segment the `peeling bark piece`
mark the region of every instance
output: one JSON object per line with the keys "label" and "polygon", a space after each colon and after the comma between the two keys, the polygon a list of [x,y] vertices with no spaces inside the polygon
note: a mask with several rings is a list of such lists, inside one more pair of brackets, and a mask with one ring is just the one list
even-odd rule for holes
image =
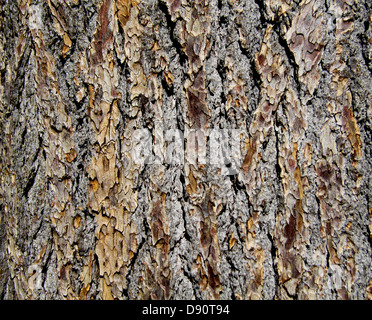
{"label": "peeling bark piece", "polygon": [[292,22],[292,25],[286,34],[286,39],[290,49],[293,53],[297,64],[299,68],[298,71],[299,80],[305,84],[311,94],[313,94],[320,81],[319,64],[322,57],[324,46],[324,38],[323,34],[325,25],[323,15],[322,8],[318,6],[316,0],[311,0],[313,1],[302,2],[299,10]]}
{"label": "peeling bark piece", "polygon": [[132,2],[131,0],[116,0],[117,16],[122,28],[124,28],[124,27],[128,20],[129,19]]}

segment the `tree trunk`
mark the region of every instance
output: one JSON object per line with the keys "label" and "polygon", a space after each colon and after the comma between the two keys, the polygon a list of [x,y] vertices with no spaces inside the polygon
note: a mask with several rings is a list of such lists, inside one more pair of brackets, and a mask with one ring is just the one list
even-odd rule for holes
{"label": "tree trunk", "polygon": [[0,102],[0,295],[5,299],[372,299],[372,139],[372,6],[369,0],[101,0],[1,0],[0,33]]}

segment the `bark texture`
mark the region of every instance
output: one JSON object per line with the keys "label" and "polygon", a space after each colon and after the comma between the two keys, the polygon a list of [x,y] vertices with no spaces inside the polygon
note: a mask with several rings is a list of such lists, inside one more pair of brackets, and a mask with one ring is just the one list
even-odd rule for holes
{"label": "bark texture", "polygon": [[[4,299],[372,299],[372,80],[372,5],[370,0],[80,0],[1,0],[0,34],[0,296]],[[228,175],[219,168],[203,161],[203,157],[211,159],[214,151],[208,148],[208,129],[240,129],[238,150],[243,158],[235,173]],[[188,145],[197,145],[200,159],[177,164],[166,163],[167,147],[174,141],[164,134],[169,128],[187,132],[198,129],[199,135],[185,140],[185,160],[195,157]],[[136,161],[136,139],[133,131],[142,128],[150,129],[156,163],[148,164]]]}

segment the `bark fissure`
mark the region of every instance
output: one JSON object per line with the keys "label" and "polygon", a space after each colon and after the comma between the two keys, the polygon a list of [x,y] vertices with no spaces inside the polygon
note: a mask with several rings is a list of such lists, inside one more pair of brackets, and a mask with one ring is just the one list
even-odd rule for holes
{"label": "bark fissure", "polygon": [[301,92],[301,85],[299,77],[299,67],[296,61],[295,57],[288,44],[286,40],[281,34],[278,24],[274,26],[278,37],[278,42],[281,46],[284,49],[287,60],[291,67],[291,72],[292,70],[294,77],[293,75],[294,82],[296,85],[297,92]]}
{"label": "bark fissure", "polygon": [[360,33],[358,36],[360,40],[360,43],[362,48],[361,52],[366,66],[372,76],[372,58],[371,49],[368,48],[369,44],[371,46],[372,44],[369,43],[369,40],[367,34],[370,28],[371,28],[371,24],[369,20],[365,20],[363,24],[364,24],[364,33]]}
{"label": "bark fissure", "polygon": [[[275,281],[275,288],[278,288],[279,286],[279,274],[276,261],[277,252],[272,235],[268,231],[267,236],[271,244],[270,253],[271,253],[272,265],[274,273]],[[277,290],[275,290],[276,295],[278,294]]]}
{"label": "bark fissure", "polygon": [[29,194],[29,193],[35,182],[35,179],[39,169],[39,165],[36,169],[32,168],[31,171],[31,172],[27,179],[27,182],[25,186],[23,192],[23,194],[26,198]]}
{"label": "bark fissure", "polygon": [[174,21],[173,22],[172,17],[168,10],[168,8],[164,0],[159,0],[158,3],[159,9],[161,10],[165,17],[167,26],[170,30],[169,35],[173,45],[174,50],[175,48],[178,55],[180,64],[182,66],[184,66],[187,60],[187,57],[183,50],[183,48],[180,42],[178,41],[174,35],[176,27],[177,21],[181,21],[183,19],[179,18],[178,18]]}

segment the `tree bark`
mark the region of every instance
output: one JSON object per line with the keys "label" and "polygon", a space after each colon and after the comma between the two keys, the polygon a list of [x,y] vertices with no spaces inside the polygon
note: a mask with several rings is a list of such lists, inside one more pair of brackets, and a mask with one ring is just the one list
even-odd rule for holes
{"label": "tree bark", "polygon": [[[4,299],[372,299],[372,294],[372,139],[372,6],[369,0],[158,0],[2,0],[0,22],[0,171],[0,296]],[[214,148],[211,132],[228,134],[227,147]],[[148,162],[138,152],[145,139],[138,133],[149,133]],[[236,160],[221,164],[219,160],[230,156]]]}

